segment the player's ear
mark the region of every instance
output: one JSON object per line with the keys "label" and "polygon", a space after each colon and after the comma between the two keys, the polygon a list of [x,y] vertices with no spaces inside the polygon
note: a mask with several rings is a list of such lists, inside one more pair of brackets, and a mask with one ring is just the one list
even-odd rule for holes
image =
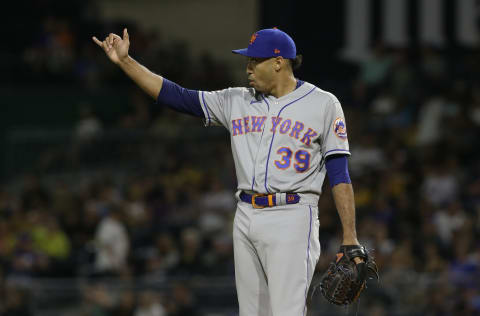
{"label": "player's ear", "polygon": [[277,57],[275,57],[274,63],[274,67],[275,71],[279,71],[281,69],[285,66],[285,59],[284,61],[283,57],[279,56]]}

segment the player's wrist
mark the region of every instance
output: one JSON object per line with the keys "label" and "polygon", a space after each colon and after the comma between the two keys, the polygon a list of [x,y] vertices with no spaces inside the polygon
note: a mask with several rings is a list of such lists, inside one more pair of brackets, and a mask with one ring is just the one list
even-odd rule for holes
{"label": "player's wrist", "polygon": [[118,66],[122,67],[122,68],[129,65],[133,62],[133,58],[131,58],[127,53],[127,55],[121,58],[119,58],[117,62],[116,62]]}
{"label": "player's wrist", "polygon": [[356,237],[348,236],[344,236],[343,238],[342,245],[361,245]]}

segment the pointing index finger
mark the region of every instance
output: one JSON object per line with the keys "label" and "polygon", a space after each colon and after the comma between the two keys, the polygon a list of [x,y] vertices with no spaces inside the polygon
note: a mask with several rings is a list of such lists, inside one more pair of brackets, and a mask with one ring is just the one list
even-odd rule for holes
{"label": "pointing index finger", "polygon": [[99,46],[103,48],[103,45],[101,41],[99,40],[94,36],[92,38],[95,43]]}

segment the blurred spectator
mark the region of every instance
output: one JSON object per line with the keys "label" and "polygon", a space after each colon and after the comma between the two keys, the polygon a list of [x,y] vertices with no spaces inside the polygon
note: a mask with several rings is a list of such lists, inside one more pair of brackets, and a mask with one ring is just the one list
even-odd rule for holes
{"label": "blurred spectator", "polygon": [[125,128],[130,128],[135,129],[148,127],[151,119],[149,105],[152,102],[143,93],[140,89],[135,89],[130,93],[130,97],[131,111],[126,115],[120,119],[120,127]]}
{"label": "blurred spectator", "polygon": [[[425,77],[425,83],[438,83],[442,82],[447,74],[447,63],[444,57],[438,49],[432,46],[426,45],[421,48],[421,52],[420,63],[421,72]],[[438,86],[434,86],[431,88],[441,88]]]}
{"label": "blurred spectator", "polygon": [[417,78],[418,73],[415,71],[413,63],[411,61],[411,53],[407,48],[402,49],[398,49],[394,52],[390,79],[391,83],[389,88],[392,92],[392,95],[397,99],[403,99],[407,103],[413,101],[417,96],[418,91],[419,91]]}
{"label": "blurred spectator", "polygon": [[136,309],[136,300],[135,293],[131,290],[125,290],[119,294],[119,297],[118,302],[114,307],[111,313],[111,315],[118,316],[134,316],[134,313]]}
{"label": "blurred spectator", "polygon": [[46,207],[50,202],[50,197],[48,192],[41,182],[38,176],[31,174],[25,175],[23,189],[20,196],[21,206],[23,210],[27,212],[33,209],[42,208]]}
{"label": "blurred spectator", "polygon": [[365,133],[357,140],[357,144],[351,149],[352,155],[349,161],[349,166],[352,173],[355,177],[360,177],[371,171],[381,169],[385,167],[385,158],[384,153],[377,143],[376,144],[376,139],[373,133]]}
{"label": "blurred spectator", "polygon": [[217,210],[213,209],[206,208],[201,211],[201,213],[199,216],[199,228],[201,229],[202,233],[206,235],[210,235],[222,230],[227,224],[227,220],[225,214],[220,212],[217,208]]}
{"label": "blurred spectator", "polygon": [[190,289],[185,284],[177,283],[173,285],[172,295],[167,305],[168,316],[199,316],[201,315],[194,296]]}
{"label": "blurred spectator", "polygon": [[459,201],[455,201],[450,203],[446,209],[441,209],[435,212],[434,216],[433,221],[440,239],[445,246],[451,247],[452,240],[455,233],[461,230],[467,220],[467,217]]}
{"label": "blurred spectator", "polygon": [[47,216],[44,220],[42,224],[34,228],[32,232],[33,239],[35,244],[38,249],[50,257],[54,259],[62,260],[68,258],[70,251],[70,242],[67,235],[60,228],[56,219],[51,216]]}
{"label": "blurred spectator", "polygon": [[425,166],[424,180],[422,186],[422,191],[424,198],[436,207],[442,207],[456,200],[459,193],[459,187],[457,167],[455,166],[454,161],[445,159],[442,161],[437,161],[429,165]]}
{"label": "blurred spectator", "polygon": [[472,89],[472,101],[469,108],[469,116],[471,117],[472,121],[476,126],[477,128],[480,127],[480,85],[476,84]]}
{"label": "blurred spectator", "polygon": [[166,316],[167,314],[164,308],[160,302],[158,295],[152,291],[146,291],[140,292],[139,299],[139,303],[136,309],[135,308],[134,316]]}
{"label": "blurred spectator", "polygon": [[102,124],[98,117],[94,113],[91,107],[85,103],[80,106],[80,118],[75,127],[74,134],[75,140],[79,142],[84,144],[89,142],[95,137],[99,135],[102,130]]}
{"label": "blurred spectator", "polygon": [[15,210],[18,210],[19,204],[19,197],[15,197],[15,195],[9,192],[5,189],[0,186],[0,217],[4,219],[8,218],[12,215]]}
{"label": "blurred spectator", "polygon": [[389,74],[392,64],[392,58],[388,52],[384,44],[380,42],[378,42],[373,49],[371,55],[361,66],[361,70],[360,79],[364,82],[370,87],[375,87],[375,88],[385,82],[385,79]]}
{"label": "blurred spectator", "polygon": [[178,263],[174,268],[172,272],[177,275],[184,276],[200,275],[205,272],[203,253],[202,250],[202,237],[197,229],[193,227],[185,227],[181,232],[180,239],[181,237],[181,250],[180,259]]}
{"label": "blurred spectator", "polygon": [[379,266],[384,266],[382,265],[387,263],[383,261],[388,258],[389,258],[393,251],[395,250],[396,246],[395,242],[388,236],[388,226],[384,223],[378,221],[374,223],[376,228],[374,232],[373,231],[372,243],[371,247],[374,252],[373,253]]}
{"label": "blurred spectator", "polygon": [[208,189],[202,196],[201,201],[201,205],[203,209],[210,210],[219,210],[231,212],[235,207],[235,203],[236,203],[233,192],[225,187],[225,185],[221,182],[219,178],[215,177],[216,178],[209,179],[210,184]]}
{"label": "blurred spectator", "polygon": [[445,271],[447,267],[447,260],[442,254],[437,244],[433,242],[427,242],[422,245],[424,255],[423,256],[425,264],[424,265],[424,271],[434,277],[441,273]]}
{"label": "blurred spectator", "polygon": [[205,260],[206,271],[209,275],[224,276],[234,276],[233,245],[233,241],[230,232],[221,234],[217,234],[216,236],[212,236],[211,245],[210,249],[205,255],[204,262]]}
{"label": "blurred spectator", "polygon": [[119,207],[112,205],[109,209],[107,214],[103,218],[98,225],[95,235],[96,254],[95,267],[98,272],[105,273],[117,273],[126,268],[128,252],[129,252],[129,237],[126,229],[122,221],[122,211]]}
{"label": "blurred spectator", "polygon": [[453,240],[452,246],[453,258],[448,268],[449,275],[451,282],[460,288],[478,288],[479,285],[475,277],[478,276],[479,270],[480,268],[479,263],[474,255],[474,244],[473,235],[467,225],[463,230],[458,232]]}
{"label": "blurred spectator", "polygon": [[0,257],[1,267],[4,268],[7,263],[6,261],[9,259],[15,245],[15,233],[12,229],[12,223],[7,221],[0,221]]}
{"label": "blurred spectator", "polygon": [[418,146],[425,146],[432,145],[440,139],[442,132],[441,124],[443,120],[445,108],[445,101],[442,95],[432,96],[422,107],[418,117],[416,142]]}
{"label": "blurred spectator", "polygon": [[27,292],[23,289],[15,286],[9,286],[5,288],[4,299],[4,303],[0,308],[0,316],[31,316],[34,314],[30,310],[28,302]]}
{"label": "blurred spectator", "polygon": [[114,298],[111,291],[107,287],[103,282],[96,281],[91,284],[89,284],[84,288],[83,293],[83,299],[84,301],[81,305],[80,315],[91,316],[89,315],[100,316],[110,316],[110,311],[115,305]]}
{"label": "blurred spectator", "polygon": [[155,243],[150,252],[146,260],[145,275],[146,279],[160,279],[165,277],[170,270],[175,268],[179,262],[179,258],[180,254],[174,239],[172,235],[168,233],[159,233],[155,239]]}
{"label": "blurred spectator", "polygon": [[20,233],[15,241],[15,247],[11,256],[11,265],[7,275],[14,279],[29,279],[49,269],[48,257],[45,255],[35,250],[32,238],[29,233]]}

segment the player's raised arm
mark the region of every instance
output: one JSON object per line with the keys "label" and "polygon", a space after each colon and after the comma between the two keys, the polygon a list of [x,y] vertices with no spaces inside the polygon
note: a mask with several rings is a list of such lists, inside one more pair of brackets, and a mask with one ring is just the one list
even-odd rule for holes
{"label": "player's raised arm", "polygon": [[163,85],[163,78],[147,69],[128,55],[130,43],[127,29],[125,28],[123,32],[123,38],[115,34],[111,33],[102,41],[101,41],[94,36],[92,38],[95,43],[103,49],[111,61],[116,64],[141,88],[149,95],[156,100]]}
{"label": "player's raised arm", "polygon": [[100,41],[96,37],[92,37],[93,41],[104,50],[106,54],[112,62],[116,64],[141,88],[149,95],[160,103],[165,105],[176,111],[200,117],[205,116],[199,100],[199,92],[195,90],[188,90],[166,79],[159,75],[155,74],[129,56],[129,36],[126,27],[123,32],[123,38],[115,34],[111,33],[106,37],[104,41]]}

